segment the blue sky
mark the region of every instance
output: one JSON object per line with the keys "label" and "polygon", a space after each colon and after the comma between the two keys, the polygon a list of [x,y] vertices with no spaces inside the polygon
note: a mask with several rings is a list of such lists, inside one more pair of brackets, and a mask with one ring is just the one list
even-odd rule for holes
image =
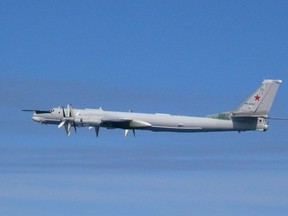
{"label": "blue sky", "polygon": [[102,107],[107,110],[147,112],[151,113],[158,112],[189,115],[203,115],[232,110],[239,104],[266,78],[283,80],[271,111],[271,116],[287,116],[288,98],[287,72],[288,64],[288,3],[284,1],[74,1],[12,1],[0,1],[0,75],[0,110],[2,114],[0,132],[0,215],[7,215],[212,215],[287,215],[288,211],[288,157],[287,121],[271,121],[268,132],[181,134],[137,132],[135,137],[124,138],[124,131],[101,129],[99,139],[89,129],[79,129],[77,135],[66,136],[64,131],[52,126],[43,126],[32,122],[30,113],[22,113],[21,109],[46,109],[71,103],[75,107]]}

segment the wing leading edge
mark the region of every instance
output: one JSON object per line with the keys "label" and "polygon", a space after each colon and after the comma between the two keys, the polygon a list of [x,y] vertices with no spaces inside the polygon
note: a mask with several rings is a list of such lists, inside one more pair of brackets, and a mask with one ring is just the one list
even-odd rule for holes
{"label": "wing leading edge", "polygon": [[135,129],[146,128],[151,127],[151,124],[147,122],[139,120],[130,119],[114,118],[103,118],[101,121],[101,126],[109,128],[113,128],[130,129]]}

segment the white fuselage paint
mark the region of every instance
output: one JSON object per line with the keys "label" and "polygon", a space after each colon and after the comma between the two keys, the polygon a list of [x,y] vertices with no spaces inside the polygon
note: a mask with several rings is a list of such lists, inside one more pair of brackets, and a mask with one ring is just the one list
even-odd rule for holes
{"label": "white fuselage paint", "polygon": [[67,135],[69,135],[73,126],[76,133],[78,127],[94,127],[97,137],[99,132],[99,128],[103,127],[111,129],[116,128],[125,129],[125,137],[130,129],[132,129],[134,134],[136,129],[142,130],[176,132],[201,132],[224,131],[242,131],[253,130],[266,131],[268,128],[266,121],[270,109],[279,86],[283,82],[280,80],[265,79],[255,91],[232,112],[219,113],[217,114],[205,117],[199,117],[181,116],[165,114],[152,114],[125,112],[117,112],[105,111],[101,109],[73,109],[71,105],[68,104],[66,109],[59,107],[49,111],[37,110],[22,110],[25,111],[34,111],[33,120],[45,124],[58,124],[59,128],[64,127]]}
{"label": "white fuselage paint", "polygon": [[[236,131],[259,130],[267,130],[268,127],[264,119],[258,120],[261,118],[254,118],[242,120],[239,118],[221,119],[205,117],[197,117],[183,116],[164,114],[150,114],[127,112],[117,112],[105,111],[101,109],[73,109],[74,116],[73,120],[77,127],[103,127],[110,128],[133,129],[137,129],[155,131],[159,132],[163,131],[172,132],[200,132],[223,131]],[[63,116],[61,108],[52,108],[51,113],[39,114],[34,114],[32,118],[38,122],[46,124],[59,124],[62,120]],[[103,121],[116,120],[131,120],[137,123],[123,126],[109,126],[109,124],[103,124]],[[140,122],[140,125],[136,124]]]}

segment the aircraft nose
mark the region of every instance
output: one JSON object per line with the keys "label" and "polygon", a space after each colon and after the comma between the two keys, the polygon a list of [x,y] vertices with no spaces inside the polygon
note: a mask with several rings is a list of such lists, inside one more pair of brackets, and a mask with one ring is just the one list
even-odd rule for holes
{"label": "aircraft nose", "polygon": [[41,118],[39,116],[35,116],[35,114],[32,118],[34,121],[39,122],[41,121]]}

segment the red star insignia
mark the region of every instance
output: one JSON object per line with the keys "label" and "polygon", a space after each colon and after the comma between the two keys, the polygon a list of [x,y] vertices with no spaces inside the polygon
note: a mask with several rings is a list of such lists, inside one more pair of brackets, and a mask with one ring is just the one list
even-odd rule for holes
{"label": "red star insignia", "polygon": [[255,101],[260,101],[260,97],[261,98],[258,94],[255,96],[254,95]]}

